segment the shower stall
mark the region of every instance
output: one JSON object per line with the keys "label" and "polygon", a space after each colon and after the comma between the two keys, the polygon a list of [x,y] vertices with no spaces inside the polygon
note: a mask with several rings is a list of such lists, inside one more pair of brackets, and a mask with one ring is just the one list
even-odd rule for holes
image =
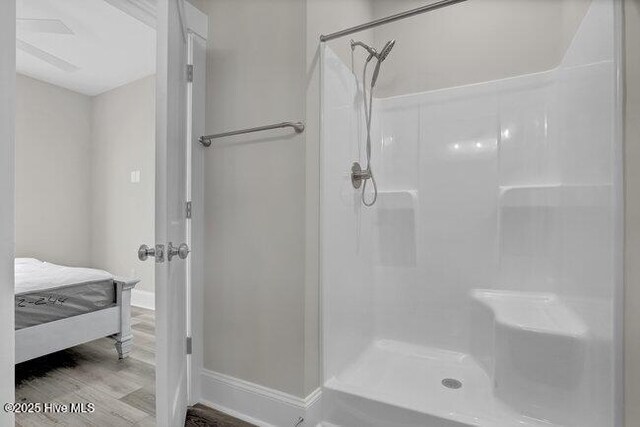
{"label": "shower stall", "polygon": [[[454,67],[446,75],[429,61],[426,38],[435,31],[464,45],[464,35],[453,34],[446,21],[492,3],[472,0],[321,43],[321,188],[320,213],[323,413],[324,425],[460,427],[467,426],[527,426],[612,427],[621,425],[621,370],[622,214],[621,103],[619,95],[620,3],[615,0],[586,0],[548,26],[560,26],[566,45],[548,68],[531,70],[529,66],[546,46],[518,53],[519,64],[501,64],[466,71],[466,81]],[[389,39],[396,43],[380,68],[375,94],[363,79],[362,66],[372,52],[351,47],[351,37],[369,46],[384,46]],[[357,162],[374,170],[377,199],[372,204],[374,187],[354,188],[352,165]],[[466,51],[440,55],[451,64],[464,63],[463,56],[484,54]],[[474,24],[499,31],[489,12]],[[371,151],[367,153],[368,127]]]}

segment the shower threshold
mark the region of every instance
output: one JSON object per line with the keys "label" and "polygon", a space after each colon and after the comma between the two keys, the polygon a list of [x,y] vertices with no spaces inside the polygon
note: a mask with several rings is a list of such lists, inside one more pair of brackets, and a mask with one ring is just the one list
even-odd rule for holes
{"label": "shower threshold", "polygon": [[386,425],[390,422],[402,422],[402,426],[464,427],[468,426],[523,427],[549,427],[555,425],[519,414],[494,396],[491,380],[482,367],[470,355],[466,354],[390,340],[379,340],[373,342],[347,369],[325,383],[325,391],[334,402],[330,406],[340,408],[329,415],[329,421],[342,425],[356,425],[365,421],[370,426]]}

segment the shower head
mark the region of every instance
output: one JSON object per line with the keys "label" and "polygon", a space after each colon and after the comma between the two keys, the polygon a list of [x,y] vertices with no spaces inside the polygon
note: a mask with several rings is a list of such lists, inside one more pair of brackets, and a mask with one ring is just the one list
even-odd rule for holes
{"label": "shower head", "polygon": [[379,74],[381,64],[386,58],[389,54],[393,48],[395,44],[395,40],[389,40],[385,45],[381,51],[377,56],[376,54],[377,62],[376,67],[375,67],[371,82],[371,88],[375,87]]}
{"label": "shower head", "polygon": [[378,59],[380,62],[384,61],[393,48],[396,42],[395,39],[387,42],[381,51],[378,57]]}

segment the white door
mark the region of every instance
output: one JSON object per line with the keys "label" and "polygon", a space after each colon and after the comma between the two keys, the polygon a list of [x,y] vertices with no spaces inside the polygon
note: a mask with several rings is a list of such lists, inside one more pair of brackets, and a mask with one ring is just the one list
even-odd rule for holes
{"label": "white door", "polygon": [[[0,343],[0,400],[3,404],[13,402],[14,398],[14,262],[14,128],[15,94],[15,1],[0,1],[0,8]],[[14,426],[13,414],[0,409],[0,426]]]}
{"label": "white door", "polygon": [[185,210],[187,183],[186,153],[187,87],[187,32],[183,0],[159,0],[157,4],[157,116],[156,135],[156,245],[165,245],[165,254],[163,262],[156,251],[156,389],[156,413],[157,425],[161,427],[172,427],[183,426],[188,402],[188,379],[186,342],[187,330],[187,261],[175,256],[169,261],[169,243],[177,246],[186,241],[187,229]]}

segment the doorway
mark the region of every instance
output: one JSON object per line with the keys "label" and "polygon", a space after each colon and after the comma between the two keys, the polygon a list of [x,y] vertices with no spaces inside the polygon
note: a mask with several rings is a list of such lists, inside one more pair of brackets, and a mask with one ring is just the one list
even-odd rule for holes
{"label": "doorway", "polygon": [[16,402],[25,405],[50,402],[66,405],[80,403],[79,412],[16,412],[16,425],[69,423],[78,419],[105,425],[121,423],[155,424],[155,264],[140,262],[134,255],[140,242],[152,242],[155,237],[155,118],[156,30],[104,0],[61,2],[46,0],[16,0],[16,154],[15,158],[16,224],[15,260]]}
{"label": "doorway", "polygon": [[[16,87],[15,196],[15,220],[16,240],[12,255],[16,275],[9,281],[23,284],[24,290],[10,289],[22,311],[15,310],[16,404],[43,402],[67,407],[63,414],[39,413],[38,426],[64,421],[64,416],[99,424],[172,425],[184,417],[187,403],[197,401],[196,387],[190,377],[198,375],[198,343],[186,347],[198,333],[199,265],[182,244],[198,247],[198,220],[201,171],[197,139],[204,131],[198,108],[204,107],[204,89],[186,75],[187,61],[193,59],[194,38],[201,44],[206,37],[206,17],[180,0],[159,0],[155,10],[131,6],[131,2],[116,0],[93,0],[76,5],[42,0],[17,0],[16,32],[17,66],[13,76],[1,74],[8,94]],[[75,54],[71,47],[55,47],[67,38],[90,50],[91,54]],[[14,190],[10,180],[1,197],[9,201]],[[16,425],[30,424],[22,414],[16,415]],[[90,45],[91,36],[112,46]],[[137,245],[144,243],[155,250],[140,252]],[[123,36],[129,40],[125,45],[113,46]],[[154,44],[142,47],[151,34]],[[98,9],[91,24],[92,8]],[[71,7],[65,18],[63,7]]]}

